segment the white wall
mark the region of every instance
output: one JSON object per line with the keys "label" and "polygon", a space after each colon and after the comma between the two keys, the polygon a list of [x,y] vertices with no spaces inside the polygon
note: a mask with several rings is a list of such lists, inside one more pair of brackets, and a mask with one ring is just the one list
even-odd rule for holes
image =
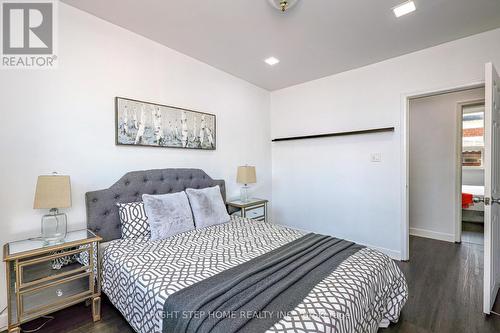
{"label": "white wall", "polygon": [[410,234],[452,242],[455,242],[455,228],[457,216],[457,205],[462,205],[456,190],[459,177],[457,173],[457,152],[461,152],[461,145],[457,145],[457,138],[460,126],[457,107],[458,103],[483,99],[485,95],[484,88],[470,90],[410,100],[409,119],[409,128],[410,180],[409,197],[410,201],[409,212]]}
{"label": "white wall", "polygon": [[[273,167],[273,214],[275,222],[332,234],[384,249],[395,257],[400,257],[402,240],[402,153],[401,112],[403,105],[403,95],[452,87],[484,80],[484,63],[492,61],[500,68],[500,29],[484,33],[364,67],[273,92],[271,96],[271,137],[278,137],[321,133],[377,127],[396,126],[394,134],[377,134],[305,141],[278,142],[272,145]],[[369,162],[371,152],[382,152],[382,163]]]}
{"label": "white wall", "polygon": [[[235,183],[237,166],[245,163],[256,165],[258,181],[253,188],[257,195],[267,198],[271,196],[271,159],[269,110],[270,94],[266,91],[186,56],[78,10],[61,3],[59,9],[59,68],[54,70],[0,70],[0,104],[2,127],[0,144],[1,160],[0,167],[1,243],[39,234],[41,211],[32,210],[34,192],[37,176],[54,171],[71,175],[73,206],[68,212],[70,229],[85,228],[84,195],[86,191],[106,188],[128,171],[153,168],[180,167],[202,168],[213,178],[226,180],[229,196],[238,195],[238,187]],[[200,151],[152,148],[118,147],[114,144],[114,96],[120,96],[189,108],[217,114],[217,151]],[[1,264],[0,281],[0,309],[5,303],[4,268]]]}

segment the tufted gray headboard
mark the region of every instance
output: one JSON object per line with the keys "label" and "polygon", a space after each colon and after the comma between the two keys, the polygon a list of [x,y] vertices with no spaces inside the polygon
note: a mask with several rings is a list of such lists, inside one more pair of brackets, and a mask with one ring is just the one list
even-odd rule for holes
{"label": "tufted gray headboard", "polygon": [[155,170],[135,171],[126,174],[117,181],[117,182],[107,189],[89,192],[85,194],[87,218],[87,227],[100,236],[106,241],[121,238],[121,225],[118,210],[116,203],[121,203],[142,201],[142,194],[163,194],[183,191],[187,188],[204,188],[219,185],[224,202],[226,198],[224,180],[214,180],[203,171],[199,169],[159,169]]}

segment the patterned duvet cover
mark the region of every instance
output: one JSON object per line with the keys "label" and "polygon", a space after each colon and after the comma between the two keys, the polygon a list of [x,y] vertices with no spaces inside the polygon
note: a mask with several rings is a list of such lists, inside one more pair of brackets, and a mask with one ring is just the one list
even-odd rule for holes
{"label": "patterned duvet cover", "polygon": [[[231,222],[181,234],[159,241],[151,241],[141,238],[111,241],[102,252],[102,285],[103,291],[136,331],[142,333],[162,332],[163,307],[167,298],[179,290],[280,247],[301,237],[307,233],[279,225],[233,217]],[[335,270],[312,289],[304,300],[293,310],[283,315],[267,332],[376,332],[381,323],[397,321],[401,310],[408,297],[406,282],[403,275],[392,259],[375,250],[364,248],[343,261]]]}

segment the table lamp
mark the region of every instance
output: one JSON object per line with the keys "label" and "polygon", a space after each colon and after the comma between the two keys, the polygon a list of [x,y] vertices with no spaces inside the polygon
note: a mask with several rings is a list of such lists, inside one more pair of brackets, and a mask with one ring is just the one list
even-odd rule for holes
{"label": "table lamp", "polygon": [[256,171],[255,166],[251,166],[245,165],[247,166],[239,166],[237,170],[237,183],[240,183],[245,185],[241,187],[240,194],[240,200],[243,202],[248,202],[249,198],[249,190],[248,192],[249,187],[248,184],[255,183],[256,183]]}
{"label": "table lamp", "polygon": [[58,209],[71,207],[71,194],[70,177],[65,175],[56,174],[39,176],[37,181],[33,209],[49,209],[49,214],[43,215],[41,222],[41,229],[42,237],[45,242],[50,244],[60,242],[65,238],[67,231],[67,214],[58,212]]}

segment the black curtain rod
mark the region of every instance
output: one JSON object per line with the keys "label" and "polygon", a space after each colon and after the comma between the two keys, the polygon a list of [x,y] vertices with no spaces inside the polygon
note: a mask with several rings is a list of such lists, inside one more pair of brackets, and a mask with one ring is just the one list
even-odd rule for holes
{"label": "black curtain rod", "polygon": [[287,141],[292,140],[311,139],[318,138],[331,137],[340,136],[355,135],[375,133],[388,132],[394,132],[395,128],[393,127],[386,127],[384,128],[380,128],[361,130],[341,132],[329,133],[313,135],[301,136],[290,137],[278,138],[272,139],[272,142]]}

